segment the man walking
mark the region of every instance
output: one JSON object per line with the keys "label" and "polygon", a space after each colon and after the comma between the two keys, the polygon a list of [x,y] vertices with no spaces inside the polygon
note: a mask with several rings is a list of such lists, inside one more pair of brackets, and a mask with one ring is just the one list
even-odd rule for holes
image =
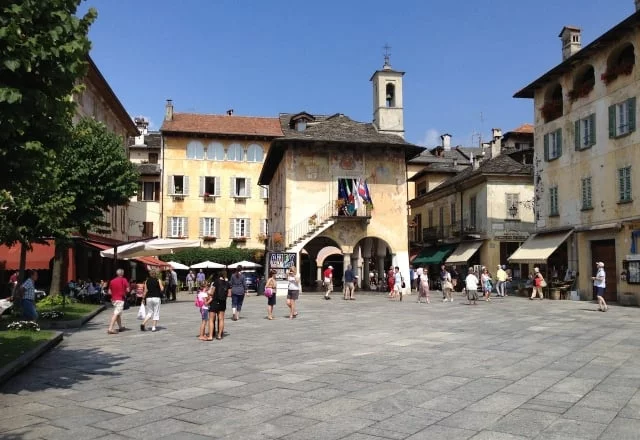
{"label": "man walking", "polygon": [[606,287],[606,277],[603,262],[596,262],[597,271],[596,276],[592,278],[596,292],[597,299],[599,305],[598,310],[605,312],[609,309],[604,298]]}
{"label": "man walking", "polygon": [[355,300],[354,294],[355,288],[355,274],[353,270],[351,265],[348,265],[346,270],[344,274],[344,284],[345,282],[344,291],[344,300]]}
{"label": "man walking", "polygon": [[325,300],[330,300],[330,293],[332,292],[333,288],[333,268],[330,264],[325,270],[323,274],[323,280],[326,292],[325,295]]}
{"label": "man walking", "polygon": [[478,294],[477,289],[478,291],[478,285],[479,281],[471,266],[468,271],[468,274],[466,278],[466,286],[468,301],[467,305],[473,303],[473,305],[477,305]]}
{"label": "man walking", "polygon": [[114,330],[114,325],[117,321],[119,331],[126,329],[122,324],[121,316],[123,312],[126,295],[130,290],[129,282],[124,277],[124,270],[119,268],[116,272],[116,277],[111,280],[109,284],[109,294],[110,294],[113,307],[113,314],[109,323],[108,334],[116,334],[119,332]]}
{"label": "man walking", "polygon": [[174,301],[176,301],[176,296],[178,280],[177,274],[173,268],[170,270],[169,281],[170,281],[169,286],[169,293],[167,296],[167,300]]}
{"label": "man walking", "polygon": [[20,287],[19,297],[21,298],[22,315],[24,320],[31,321],[36,321],[38,318],[38,314],[35,305],[35,283],[38,278],[38,272],[34,270],[28,273],[28,277]]}
{"label": "man walking", "polygon": [[186,277],[187,287],[190,293],[193,293],[195,290],[195,275],[192,270],[190,270]]}
{"label": "man walking", "polygon": [[506,282],[508,277],[506,272],[502,267],[501,265],[498,265],[496,276],[497,281],[496,288],[498,296],[502,297],[506,296],[505,294]]}
{"label": "man walking", "polygon": [[199,288],[203,286],[205,282],[205,275],[202,269],[201,268],[196,277],[197,287],[198,288]]}

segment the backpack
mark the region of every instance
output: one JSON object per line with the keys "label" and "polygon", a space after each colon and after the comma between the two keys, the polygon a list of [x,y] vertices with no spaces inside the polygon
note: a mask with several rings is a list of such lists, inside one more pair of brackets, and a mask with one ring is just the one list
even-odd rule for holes
{"label": "backpack", "polygon": [[200,294],[196,294],[194,304],[196,308],[202,308],[205,304],[204,300],[198,295]]}

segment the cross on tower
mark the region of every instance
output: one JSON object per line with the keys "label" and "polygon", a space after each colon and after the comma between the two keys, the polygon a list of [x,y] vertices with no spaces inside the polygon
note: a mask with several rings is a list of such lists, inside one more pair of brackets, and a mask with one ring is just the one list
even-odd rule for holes
{"label": "cross on tower", "polygon": [[384,47],[383,45],[384,53],[384,65],[386,66],[390,66],[390,57],[391,53],[389,51],[391,48],[392,47],[387,44],[386,43]]}

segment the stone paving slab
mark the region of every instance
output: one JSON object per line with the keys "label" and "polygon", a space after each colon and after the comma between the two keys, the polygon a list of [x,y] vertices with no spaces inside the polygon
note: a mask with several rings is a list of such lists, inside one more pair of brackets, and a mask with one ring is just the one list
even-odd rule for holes
{"label": "stone paving slab", "polygon": [[0,438],[12,440],[59,438],[117,440],[137,438],[178,439],[326,439],[369,440],[440,439],[515,440],[638,439],[640,430],[640,309],[611,306],[608,313],[595,313],[593,303],[565,301],[529,301],[515,296],[467,307],[464,302],[421,304],[391,301],[381,296],[359,296],[357,301],[324,300],[318,295],[301,295],[298,319],[289,320],[283,298],[278,298],[275,321],[266,321],[266,299],[248,296],[240,321],[226,320],[226,336],[222,341],[202,342],[197,339],[199,316],[189,295],[182,293],[176,303],[162,305],[159,332],[139,332],[134,310],[124,314],[128,330],[116,335],[106,335],[109,309],[82,328],[65,333],[64,342],[0,388]]}

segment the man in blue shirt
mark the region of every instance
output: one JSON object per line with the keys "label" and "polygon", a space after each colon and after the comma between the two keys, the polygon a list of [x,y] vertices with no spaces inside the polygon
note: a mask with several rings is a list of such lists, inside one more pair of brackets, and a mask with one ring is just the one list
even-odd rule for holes
{"label": "man in blue shirt", "polygon": [[344,274],[344,300],[355,300],[354,294],[355,288],[355,274],[353,270],[351,265],[348,265],[346,270]]}
{"label": "man in blue shirt", "polygon": [[38,272],[34,270],[28,274],[28,277],[21,286],[19,294],[21,298],[21,304],[23,316],[23,319],[30,321],[37,321],[38,315],[35,305],[35,283],[38,278]]}

